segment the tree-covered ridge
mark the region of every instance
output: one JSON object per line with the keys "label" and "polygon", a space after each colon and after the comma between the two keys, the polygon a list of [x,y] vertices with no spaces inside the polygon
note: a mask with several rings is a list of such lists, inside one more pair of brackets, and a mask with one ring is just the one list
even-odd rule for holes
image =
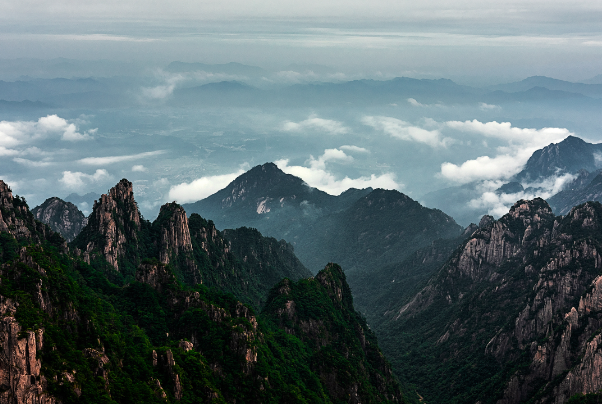
{"label": "tree-covered ridge", "polygon": [[353,298],[341,267],[335,264],[329,264],[313,278],[293,282],[288,279],[281,281],[271,292],[263,312],[270,319],[289,334],[296,337],[312,349],[311,370],[320,375],[330,396],[341,402],[371,403],[376,402],[404,402],[403,397],[399,393],[399,386],[393,376],[390,366],[378,348],[375,336],[364,320],[353,308]]}
{"label": "tree-covered ridge", "polygon": [[[64,242],[53,244],[52,239],[35,239],[20,233],[16,236],[4,231],[0,235],[0,354],[7,360],[0,361],[0,400],[18,403],[154,403],[186,402],[229,403],[338,403],[357,402],[351,392],[346,397],[333,387],[333,380],[314,366],[317,349],[315,345],[285,331],[267,315],[259,315],[232,295],[203,284],[187,285],[182,283],[173,262],[164,265],[156,256],[143,258],[127,284],[121,276],[114,277],[119,283],[112,282],[106,274],[118,271],[101,255],[87,263],[84,255],[74,256],[64,250]],[[392,378],[383,379],[372,372],[372,367],[361,361],[353,362],[368,379],[360,390],[362,402],[400,402],[402,397],[397,384]],[[349,349],[344,345],[336,345],[322,361],[333,367],[328,361],[337,360]],[[332,319],[352,318],[350,306],[333,305],[332,310],[343,310],[345,314],[330,313]],[[194,231],[201,232],[210,224],[199,217],[191,220]],[[331,299],[333,288],[317,293],[317,305]],[[26,213],[27,206],[16,202],[1,212],[8,217],[15,206]],[[337,280],[335,290],[350,290],[343,279]],[[157,228],[161,229],[172,219],[166,214]],[[326,328],[338,329],[340,323],[325,324]],[[349,346],[357,347],[360,342],[346,339]],[[372,354],[382,358],[379,349],[373,346]],[[156,242],[152,251],[159,251],[162,243]],[[178,206],[169,206],[166,210],[177,211]],[[158,233],[151,225],[149,234]],[[388,396],[379,393],[384,388]]]}

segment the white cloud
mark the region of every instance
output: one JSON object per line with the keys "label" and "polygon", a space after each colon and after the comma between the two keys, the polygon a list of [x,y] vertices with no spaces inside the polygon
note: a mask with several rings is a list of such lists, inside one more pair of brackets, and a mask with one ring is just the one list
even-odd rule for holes
{"label": "white cloud", "polygon": [[497,218],[507,213],[512,205],[517,201],[523,199],[530,200],[539,197],[546,199],[562,190],[565,185],[576,178],[576,176],[568,173],[561,176],[556,176],[550,177],[541,182],[535,183],[525,183],[521,185],[527,190],[509,194],[504,193],[500,194],[493,192],[503,184],[503,181],[486,181],[481,185],[483,194],[478,198],[474,199],[469,202],[470,207],[478,209],[487,209],[488,213]]}
{"label": "white cloud", "polygon": [[480,103],[479,104],[479,109],[483,111],[498,110],[502,109],[501,108],[500,106],[496,105],[489,104],[482,102]]}
{"label": "white cloud", "polygon": [[312,115],[306,120],[297,123],[290,121],[286,121],[282,126],[282,130],[290,132],[304,132],[311,131],[323,133],[325,132],[334,135],[340,135],[349,133],[349,129],[340,122],[316,117]]}
{"label": "white cloud", "polygon": [[59,180],[66,188],[76,190],[83,188],[86,184],[90,183],[99,182],[111,178],[110,174],[104,169],[97,169],[94,174],[87,174],[82,172],[78,172],[64,171],[62,174],[64,175]]}
{"label": "white cloud", "polygon": [[47,115],[49,116],[39,118],[38,121],[0,121],[0,150],[6,151],[8,147],[12,148],[29,143],[34,140],[54,136],[60,136],[62,140],[73,141],[87,140],[91,139],[90,133],[95,133],[94,130],[83,133],[79,133],[76,125],[56,115]]}
{"label": "white cloud", "polygon": [[408,98],[407,100],[412,106],[419,107],[424,107],[425,105],[419,102],[413,98]]}
{"label": "white cloud", "polygon": [[224,188],[237,177],[246,171],[242,169],[234,173],[230,174],[202,177],[189,183],[183,183],[171,187],[168,195],[168,199],[177,201],[179,203],[188,203],[197,201],[205,198]]}
{"label": "white cloud", "polygon": [[557,143],[573,133],[563,128],[550,128],[536,129],[512,127],[511,123],[507,122],[498,123],[494,121],[485,123],[475,120],[466,122],[454,121],[446,122],[446,126],[460,131],[477,134],[506,141],[509,145],[496,148],[498,153],[496,157],[482,156],[458,165],[445,161],[441,166],[441,176],[460,183],[466,183],[477,180],[487,180],[506,179],[520,172],[532,154],[537,150],[552,143]]}
{"label": "white cloud", "polygon": [[145,152],[132,155],[113,156],[99,157],[89,157],[78,160],[77,162],[88,165],[104,165],[113,164],[121,162],[134,160],[158,155],[162,154],[166,152],[165,150],[160,150],[156,151],[150,152]]}
{"label": "white cloud", "polygon": [[511,122],[503,122],[499,123],[495,121],[483,123],[475,119],[471,121],[449,121],[445,124],[451,128],[464,132],[479,134],[487,137],[491,137],[509,141],[513,143],[540,148],[545,146],[551,143],[560,141],[572,134],[568,129],[562,128],[545,128],[541,129],[523,128],[512,127]]}
{"label": "white cloud", "polygon": [[365,176],[353,179],[346,176],[340,180],[334,175],[326,170],[326,163],[330,161],[344,161],[348,162],[353,161],[352,157],[346,155],[343,151],[336,149],[327,149],[322,156],[316,159],[312,156],[308,161],[309,167],[301,166],[289,166],[289,160],[285,159],[274,162],[280,169],[286,173],[294,175],[302,179],[310,186],[316,188],[333,195],[338,195],[350,188],[368,188],[401,189],[402,185],[396,181],[396,176],[392,173],[385,173],[381,175],[371,174],[369,177]]}
{"label": "white cloud", "polygon": [[145,165],[135,165],[133,166],[132,167],[132,171],[135,172],[144,172],[148,170],[143,166]]}
{"label": "white cloud", "polygon": [[436,129],[432,130],[428,130],[409,124],[409,123],[395,118],[382,116],[366,116],[361,119],[363,124],[373,127],[374,129],[382,131],[392,137],[407,141],[413,141],[426,144],[432,147],[447,147],[453,140],[449,138],[442,138],[440,130]]}
{"label": "white cloud", "polygon": [[20,158],[14,158],[13,161],[20,164],[31,167],[45,167],[50,166],[55,164],[54,162],[46,161],[34,161],[26,159]]}
{"label": "white cloud", "polygon": [[345,150],[350,152],[363,153],[370,153],[370,151],[368,149],[360,147],[353,145],[343,145],[339,147],[340,149]]}

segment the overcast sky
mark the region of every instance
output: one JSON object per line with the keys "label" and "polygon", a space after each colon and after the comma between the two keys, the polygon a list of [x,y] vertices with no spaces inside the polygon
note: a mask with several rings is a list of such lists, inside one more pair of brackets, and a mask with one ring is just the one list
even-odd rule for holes
{"label": "overcast sky", "polygon": [[349,71],[378,71],[408,76],[485,77],[519,78],[534,75],[545,75],[576,80],[592,77],[602,72],[602,1],[446,1],[442,0],[412,1],[295,0],[165,1],[118,0],[104,1],[26,1],[0,0],[0,46],[3,58],[30,57],[50,58],[55,57],[157,61],[179,60],[212,63],[241,62],[275,69],[291,63],[318,63]]}

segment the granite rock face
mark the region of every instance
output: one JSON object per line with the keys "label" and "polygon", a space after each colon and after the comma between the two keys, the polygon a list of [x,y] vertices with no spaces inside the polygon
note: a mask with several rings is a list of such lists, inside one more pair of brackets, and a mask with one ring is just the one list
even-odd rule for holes
{"label": "granite rock face", "polygon": [[126,243],[130,244],[131,248],[137,248],[138,234],[141,228],[141,217],[133,195],[133,188],[132,183],[123,178],[117,185],[110,190],[108,194],[103,194],[99,200],[94,203],[94,207],[85,230],[87,234],[81,235],[89,240],[82,252],[88,263],[97,250],[115,270],[120,271],[119,260],[126,254]]}
{"label": "granite rock face", "polygon": [[[602,281],[599,275],[602,268],[602,204],[591,202],[575,207],[564,217],[555,217],[545,200],[518,201],[507,215],[478,229],[453,253],[448,261],[423,289],[399,310],[386,313],[390,320],[387,326],[396,327],[395,322],[406,332],[423,329],[419,319],[441,314],[438,322],[424,320],[432,338],[428,352],[446,350],[433,366],[442,371],[453,358],[475,356],[500,368],[474,382],[487,386],[487,377],[498,377],[505,387],[494,395],[490,392],[481,398],[476,392],[472,399],[508,404],[528,401],[561,404],[577,393],[595,393],[602,387],[598,377],[602,371],[602,352],[599,345],[599,331],[602,326]],[[448,374],[440,376],[451,380],[461,376]],[[508,372],[512,367],[522,368],[518,371]]]}
{"label": "granite rock face", "polygon": [[31,210],[36,220],[46,224],[54,231],[61,234],[68,242],[72,241],[81,231],[86,225],[88,220],[80,210],[73,204],[62,200],[56,197],[52,197],[47,199],[44,203]]}

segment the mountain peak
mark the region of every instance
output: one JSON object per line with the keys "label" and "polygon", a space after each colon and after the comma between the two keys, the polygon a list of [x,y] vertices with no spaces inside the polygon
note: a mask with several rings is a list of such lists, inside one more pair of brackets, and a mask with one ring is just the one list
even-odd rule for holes
{"label": "mountain peak", "polygon": [[8,185],[4,181],[0,180],[0,206],[5,207],[12,207],[13,202],[13,198],[12,191]]}

